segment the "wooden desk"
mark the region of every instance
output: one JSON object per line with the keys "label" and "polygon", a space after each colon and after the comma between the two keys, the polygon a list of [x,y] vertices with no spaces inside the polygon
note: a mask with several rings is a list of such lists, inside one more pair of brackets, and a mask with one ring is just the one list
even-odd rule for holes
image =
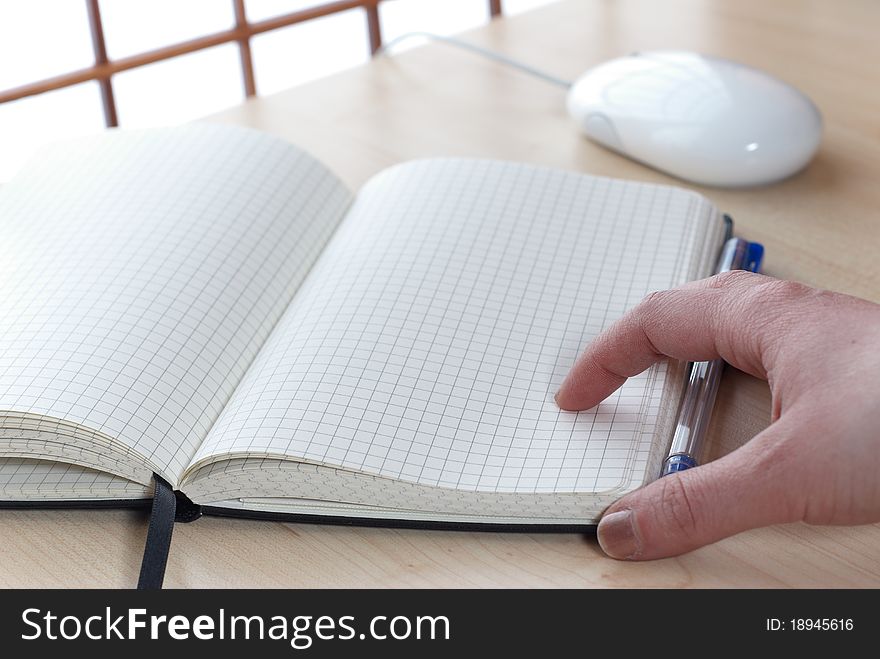
{"label": "wooden desk", "polygon": [[[789,0],[615,0],[573,0],[493,24],[468,35],[469,39],[570,79],[599,61],[636,50],[675,47],[729,57],[765,69],[800,87],[816,101],[826,120],[825,138],[818,157],[805,172],[781,184],[751,191],[702,190],[736,219],[739,233],[767,245],[766,272],[880,301],[880,89],[878,81],[880,5],[869,0],[827,3]],[[633,565],[604,558],[594,539],[564,536],[406,531],[205,519],[176,527],[165,585],[173,587],[212,586],[435,586],[439,587],[592,586],[880,586],[880,526],[822,528],[796,524],[748,532],[679,558]],[[312,151],[355,187],[384,166],[409,158],[443,155],[479,156],[527,161],[598,174],[650,181],[675,182],[583,140],[565,113],[562,90],[444,45],[433,45],[264,99],[250,101],[214,119],[250,125],[280,135]],[[143,515],[125,512],[0,512],[0,586],[130,586],[135,584],[146,526]],[[723,384],[712,433],[716,455],[732,450],[769,422],[769,395],[765,383],[731,372]]]}

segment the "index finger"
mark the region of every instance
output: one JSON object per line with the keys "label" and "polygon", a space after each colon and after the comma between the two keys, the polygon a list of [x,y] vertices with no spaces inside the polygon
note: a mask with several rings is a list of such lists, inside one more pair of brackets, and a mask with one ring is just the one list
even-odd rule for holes
{"label": "index finger", "polygon": [[762,356],[762,330],[756,326],[753,332],[742,332],[743,324],[748,324],[750,291],[773,279],[744,271],[735,271],[687,284],[679,288],[653,293],[613,324],[588,345],[567,376],[556,395],[556,402],[563,410],[584,410],[595,406],[621,386],[627,378],[639,374],[655,363],[667,357],[689,361],[703,361],[722,358],[737,368],[760,377],[766,377]]}

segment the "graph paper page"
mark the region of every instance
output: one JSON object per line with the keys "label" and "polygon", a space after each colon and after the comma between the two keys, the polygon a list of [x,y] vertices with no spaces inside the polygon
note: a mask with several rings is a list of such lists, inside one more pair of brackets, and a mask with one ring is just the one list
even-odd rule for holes
{"label": "graph paper page", "polygon": [[0,499],[14,500],[29,499],[55,500],[72,498],[91,499],[122,499],[149,498],[152,493],[152,488],[106,473],[70,464],[36,460],[0,458]]}
{"label": "graph paper page", "polygon": [[[198,124],[178,128],[109,134],[102,137],[58,145],[0,191],[0,409],[6,434],[0,441],[0,456],[14,448],[21,458],[57,454],[41,447],[39,438],[19,439],[9,421],[25,413],[82,425],[112,438],[142,457],[174,485],[351,202],[351,196],[334,176],[308,155],[274,138],[246,129]],[[100,468],[119,473],[105,463],[113,454],[104,454]],[[30,422],[20,422],[22,436]]]}
{"label": "graph paper page", "polygon": [[705,274],[707,244],[717,248],[720,219],[710,203],[695,194],[667,187],[622,182],[529,166],[478,160],[421,160],[387,170],[367,184],[196,456],[203,464],[227,455],[282,456],[434,486],[486,492],[589,492],[615,487],[648,459],[666,373],[662,364],[632,379],[598,408],[577,414],[559,411],[552,397],[584,344],[647,294]]}

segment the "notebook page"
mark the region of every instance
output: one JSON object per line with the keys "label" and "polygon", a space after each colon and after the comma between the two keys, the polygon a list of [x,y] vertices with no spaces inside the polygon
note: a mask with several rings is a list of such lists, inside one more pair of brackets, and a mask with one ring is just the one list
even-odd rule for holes
{"label": "notebook page", "polygon": [[[65,452],[57,432],[35,437],[32,417],[54,419],[86,427],[144,458],[149,468],[132,473],[131,460],[97,465],[77,449],[71,460],[148,483],[153,468],[174,484],[346,210],[352,196],[333,175],[311,157],[280,141],[247,129],[199,124],[177,128],[108,134],[100,138],[59,144],[0,190],[0,401],[0,456],[37,457]],[[104,462],[117,454],[101,449]]]}
{"label": "notebook page", "polygon": [[0,458],[0,500],[55,500],[76,498],[89,500],[110,499],[140,499],[152,497],[152,487],[135,483],[107,473],[69,464],[28,459]]}
{"label": "notebook page", "polygon": [[665,366],[661,364],[632,379],[598,408],[576,414],[559,411],[552,396],[585,343],[649,293],[704,275],[718,248],[721,223],[716,210],[702,197],[679,189],[596,178],[525,165],[452,159],[419,161],[388,169],[367,184],[195,457],[202,464],[235,456],[283,456],[432,486],[484,492],[592,492],[618,487],[646,465],[663,393]]}

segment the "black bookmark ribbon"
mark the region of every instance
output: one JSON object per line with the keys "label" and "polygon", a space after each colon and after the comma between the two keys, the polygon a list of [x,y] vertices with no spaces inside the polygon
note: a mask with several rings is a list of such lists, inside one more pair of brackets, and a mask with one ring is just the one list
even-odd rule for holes
{"label": "black bookmark ribbon", "polygon": [[162,588],[176,514],[177,500],[174,492],[169,484],[159,476],[154,474],[155,489],[145,547],[137,589],[142,590],[157,590]]}

